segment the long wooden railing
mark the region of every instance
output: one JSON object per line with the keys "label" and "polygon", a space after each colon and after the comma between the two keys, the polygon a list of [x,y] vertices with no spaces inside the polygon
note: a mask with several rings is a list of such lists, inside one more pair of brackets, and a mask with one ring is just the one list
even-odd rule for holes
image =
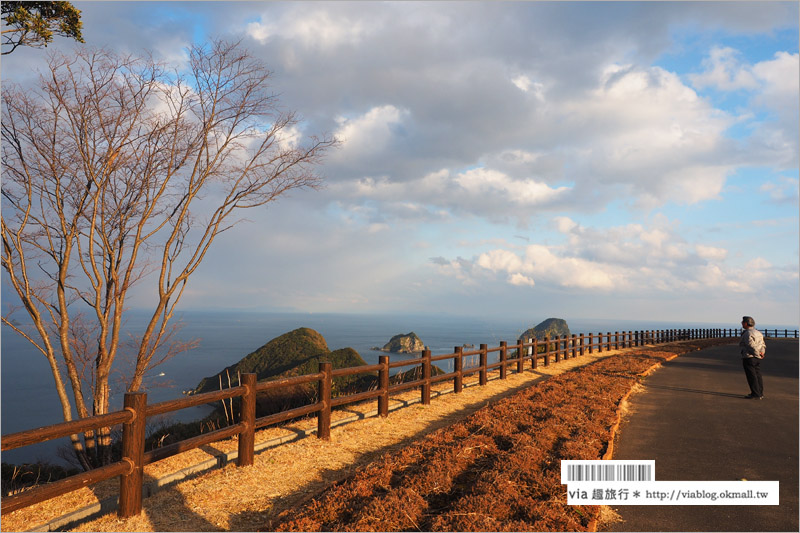
{"label": "long wooden railing", "polygon": [[[125,393],[122,411],[86,418],[2,436],[2,447],[4,451],[122,423],[122,459],[106,466],[26,490],[3,498],[1,513],[5,514],[114,477],[120,477],[118,516],[128,517],[140,514],[142,507],[143,470],[145,465],[227,438],[238,436],[237,466],[253,465],[254,458],[255,429],[317,413],[317,438],[330,439],[331,408],[377,398],[379,416],[387,417],[390,394],[420,387],[422,404],[430,404],[432,384],[452,379],[454,393],[462,392],[465,377],[478,373],[478,385],[487,384],[489,372],[499,368],[499,378],[504,380],[510,367],[520,374],[528,360],[532,368],[587,354],[685,340],[739,336],[739,330],[715,329],[680,329],[571,335],[552,338],[521,340],[510,347],[505,341],[493,349],[482,343],[478,350],[466,351],[461,347],[455,347],[453,353],[433,356],[427,349],[417,358],[390,362],[389,356],[380,356],[378,364],[333,370],[331,362],[320,362],[318,373],[258,383],[255,374],[242,374],[240,386],[149,405],[146,393]],[[146,420],[154,416],[231,398],[241,398],[238,423],[166,446],[145,451]],[[256,419],[256,395],[267,390],[291,387],[317,382],[318,402]],[[377,389],[332,398],[333,377],[378,372]],[[421,379],[390,385],[390,370],[407,366],[421,367]],[[453,359],[453,372],[431,377],[432,363]],[[478,356],[479,365],[465,367],[463,359]],[[498,362],[488,363],[489,353],[499,352]]]}
{"label": "long wooden railing", "polygon": [[793,338],[797,339],[799,334],[798,330],[793,330],[785,329],[781,330],[777,329],[759,329],[766,338]]}

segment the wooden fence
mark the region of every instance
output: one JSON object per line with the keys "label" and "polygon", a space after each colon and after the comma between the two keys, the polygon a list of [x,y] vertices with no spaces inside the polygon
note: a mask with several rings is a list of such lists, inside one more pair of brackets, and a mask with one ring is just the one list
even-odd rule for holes
{"label": "wooden fence", "polygon": [[[527,360],[532,368],[587,354],[684,340],[738,336],[740,330],[714,329],[681,329],[572,335],[552,338],[522,340],[510,347],[505,341],[493,349],[482,343],[478,350],[466,351],[461,347],[455,347],[453,353],[433,356],[429,350],[422,351],[421,357],[390,362],[389,356],[380,356],[378,364],[332,370],[331,362],[320,362],[318,373],[258,383],[255,374],[242,374],[240,386],[148,405],[146,392],[125,393],[123,410],[2,436],[2,452],[13,449],[122,423],[122,459],[114,463],[54,482],[38,486],[3,498],[1,513],[5,514],[114,477],[120,478],[118,515],[123,518],[140,514],[142,507],[143,467],[149,464],[216,441],[238,436],[237,466],[253,465],[256,429],[317,413],[317,438],[330,439],[331,408],[377,398],[378,415],[388,416],[390,394],[417,387],[421,389],[421,403],[430,404],[432,384],[452,379],[454,393],[462,392],[464,377],[478,373],[480,386],[487,384],[489,372],[499,368],[499,379],[505,379],[509,368],[521,373]],[[145,451],[146,419],[185,408],[241,397],[239,423],[166,446]],[[256,419],[256,396],[259,392],[317,382],[318,402]],[[379,375],[377,389],[332,398],[332,379],[336,377],[375,372]],[[390,369],[414,365],[421,369],[421,379],[390,385]],[[454,371],[431,377],[432,363],[453,359]],[[479,365],[465,367],[464,357],[478,357]],[[489,364],[488,354],[499,351],[499,361]]]}
{"label": "wooden fence", "polygon": [[793,338],[797,339],[799,334],[798,330],[792,330],[786,329],[782,330],[776,329],[762,329],[758,328],[766,338]]}

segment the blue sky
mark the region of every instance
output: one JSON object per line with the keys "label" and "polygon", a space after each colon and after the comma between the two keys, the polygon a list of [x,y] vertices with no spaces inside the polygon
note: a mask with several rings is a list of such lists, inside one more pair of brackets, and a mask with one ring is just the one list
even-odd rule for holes
{"label": "blue sky", "polygon": [[[165,61],[181,64],[188,44],[216,37],[238,40],[274,72],[272,83],[284,106],[304,116],[299,135],[334,134],[343,142],[320,169],[327,181],[323,190],[295,192],[223,236],[190,282],[183,309],[217,308],[317,312],[426,312],[477,315],[600,318],[736,323],[744,313],[764,324],[798,324],[798,129],[798,2],[550,2],[310,2],[74,2],[82,12],[86,44],[135,53],[149,49]],[[20,49],[2,59],[2,79],[24,82],[46,54],[43,50]],[[134,305],[147,306],[147,279],[140,286]],[[79,45],[59,38],[50,47],[66,50]]]}

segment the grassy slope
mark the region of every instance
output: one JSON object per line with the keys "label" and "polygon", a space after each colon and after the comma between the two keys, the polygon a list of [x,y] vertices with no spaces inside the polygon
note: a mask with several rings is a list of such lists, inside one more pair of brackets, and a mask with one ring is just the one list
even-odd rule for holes
{"label": "grassy slope", "polygon": [[235,364],[227,367],[219,373],[201,380],[196,389],[197,393],[218,390],[221,376],[223,386],[227,387],[229,374],[232,381],[232,386],[236,384],[237,373],[256,373],[259,381],[279,377],[288,377],[318,372],[319,360],[331,361],[333,369],[358,366],[367,364],[353,348],[346,348],[330,351],[322,335],[310,328],[300,328],[273,339]]}
{"label": "grassy slope", "polygon": [[486,407],[461,422],[432,434],[397,453],[389,454],[359,470],[349,479],[333,486],[303,507],[284,513],[277,524],[270,524],[270,529],[281,531],[381,531],[406,530],[439,531],[583,531],[590,528],[598,513],[597,506],[567,506],[566,487],[560,483],[560,460],[565,459],[600,459],[607,450],[620,401],[638,380],[641,373],[673,356],[729,340],[697,341],[662,346],[614,356],[554,377],[513,396]]}

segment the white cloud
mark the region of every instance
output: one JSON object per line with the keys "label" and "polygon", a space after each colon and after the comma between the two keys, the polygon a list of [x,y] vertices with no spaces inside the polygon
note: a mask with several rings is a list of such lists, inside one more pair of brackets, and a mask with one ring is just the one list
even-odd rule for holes
{"label": "white cloud", "polygon": [[333,155],[333,159],[346,159],[354,157],[375,155],[386,148],[394,136],[393,127],[401,123],[408,114],[408,112],[392,105],[385,105],[372,108],[362,115],[351,119],[343,117],[337,118],[338,128],[334,134],[343,144],[342,149]]}
{"label": "white cloud", "polygon": [[728,251],[725,249],[717,247],[698,244],[694,246],[697,254],[701,258],[711,261],[721,261],[725,259],[728,255]]}
{"label": "white cloud", "polygon": [[528,273],[533,271],[532,265],[524,262],[520,256],[509,250],[501,249],[497,249],[480,255],[475,262],[477,266],[494,272],[503,271],[511,273],[517,273],[521,271]]}
{"label": "white cloud", "polygon": [[527,286],[534,287],[535,283],[534,279],[519,273],[513,273],[509,278],[509,284],[517,286]]}
{"label": "white cloud", "polygon": [[569,233],[578,228],[579,226],[577,223],[568,217],[564,216],[560,216],[553,219],[556,225],[558,231],[562,233]]}
{"label": "white cloud", "polygon": [[423,218],[443,220],[455,215],[467,214],[491,219],[512,218],[518,217],[524,219],[536,208],[547,209],[569,201],[570,187],[551,187],[534,179],[515,179],[504,173],[481,167],[458,172],[442,169],[428,174],[419,179],[408,181],[395,181],[387,177],[366,177],[358,180],[331,184],[328,189],[343,203],[345,209],[352,209],[367,202],[382,202],[381,213],[402,219]]}
{"label": "white cloud", "polygon": [[[322,8],[313,10],[298,6],[283,12],[276,21],[272,14],[262,15],[262,20],[248,23],[245,28],[245,32],[251,37],[263,44],[273,38],[281,38],[320,51],[328,51],[342,45],[356,45],[374,29],[374,25],[355,14]],[[266,18],[270,22],[263,22]]]}
{"label": "white cloud", "polygon": [[742,64],[739,51],[729,47],[714,47],[710,52],[709,57],[703,60],[702,65],[706,69],[700,74],[693,74],[689,76],[694,86],[700,89],[708,87],[713,87],[725,91],[730,91],[742,89],[755,89],[759,85],[748,65]]}
{"label": "white cloud", "polygon": [[551,248],[540,245],[530,245],[525,247],[522,255],[509,250],[497,249],[481,254],[475,261],[476,266],[494,272],[506,272],[509,276],[509,283],[516,285],[525,285],[534,286],[534,279],[544,279],[557,286],[593,289],[607,289],[614,285],[615,273],[598,263],[571,256],[560,256]]}
{"label": "white cloud", "polygon": [[[766,165],[781,169],[796,167],[798,162],[798,129],[797,118],[800,111],[800,54],[777,50],[772,59],[749,65],[741,59],[742,54],[735,49],[714,47],[703,62],[706,69],[703,73],[688,76],[694,86],[700,89],[709,87],[722,91],[744,91],[748,99],[748,106],[741,111],[738,121],[749,125],[751,133],[747,139],[747,160],[742,160],[741,154],[736,158],[737,162],[755,166]],[[756,111],[768,110],[769,118],[760,118]]]}
{"label": "white cloud", "polygon": [[484,168],[476,168],[458,174],[452,178],[453,183],[463,189],[467,195],[474,198],[481,197],[485,199],[497,197],[505,201],[513,202],[520,205],[533,206],[553,201],[563,194],[568,190],[566,187],[552,188],[543,183],[530,179],[516,180],[501,172]]}
{"label": "white cloud", "polygon": [[800,188],[800,181],[796,178],[790,178],[784,176],[777,180],[765,182],[761,185],[760,190],[768,194],[771,200],[777,203],[798,203],[798,195]]}
{"label": "white cloud", "polygon": [[756,271],[765,270],[771,268],[772,264],[767,260],[761,257],[756,257],[745,264],[745,269],[749,271]]}
{"label": "white cloud", "polygon": [[760,92],[753,99],[754,104],[771,111],[774,117],[772,121],[760,124],[753,134],[759,138],[767,138],[770,146],[779,148],[779,152],[771,154],[772,160],[771,164],[783,164],[789,168],[798,166],[798,116],[800,112],[800,53],[791,54],[783,51],[775,53],[774,59],[758,63],[753,66],[753,72],[762,85]]}
{"label": "white cloud", "polygon": [[722,247],[701,243],[688,243],[679,236],[679,226],[657,215],[648,225],[633,224],[602,229],[583,227],[567,217],[555,217],[554,223],[562,233],[569,235],[569,243],[562,245],[533,244],[524,247],[504,246],[481,253],[470,261],[459,258],[459,280],[475,285],[486,274],[505,274],[510,285],[516,286],[574,288],[590,291],[615,291],[621,294],[638,294],[645,291],[693,293],[718,290],[750,293],[759,290],[753,280],[767,280],[776,276],[776,269],[764,258],[750,260],[741,270],[726,263],[730,251]]}
{"label": "white cloud", "polygon": [[544,93],[544,85],[540,82],[533,81],[529,76],[522,74],[511,79],[511,81],[517,88],[526,93],[531,93],[535,98],[541,102],[545,100]]}
{"label": "white cloud", "polygon": [[293,149],[297,147],[302,139],[303,135],[299,128],[295,125],[291,125],[278,131],[277,136],[278,143],[281,149]]}
{"label": "white cloud", "polygon": [[562,109],[566,130],[574,132],[575,170],[578,180],[589,183],[617,184],[626,187],[633,200],[644,207],[653,208],[668,202],[691,204],[717,197],[733,164],[726,162],[724,133],[734,120],[714,109],[674,74],[657,67],[645,69],[614,64],[606,68],[596,88],[583,96],[564,103]]}
{"label": "white cloud", "polygon": [[[796,267],[754,263],[752,273],[735,266],[753,254],[739,239],[713,241],[712,230],[774,217],[756,253],[778,265],[796,246],[796,217],[786,209],[797,202],[798,53],[784,29],[797,27],[797,3],[718,2],[594,3],[356,3],[345,2],[203,3],[187,9],[169,5],[156,17],[136,3],[86,3],[86,42],[134,51],[146,46],[180,64],[174,52],[205,34],[245,37],[243,44],[274,70],[273,87],[283,108],[301,112],[303,133],[332,133],[344,140],[318,170],[327,177],[325,190],[296,196],[304,199],[245,235],[266,244],[250,279],[278,291],[277,301],[313,301],[364,294],[374,301],[407,293],[404,285],[369,281],[387,274],[409,281],[427,256],[447,256],[431,265],[449,279],[415,280],[433,302],[449,291],[501,298],[498,286],[516,295],[535,290],[596,299],[598,309],[624,295],[663,291],[667,298],[651,300],[653,310],[670,300],[678,308],[692,294],[753,294],[771,282],[782,295],[797,286]],[[756,199],[744,213],[725,181],[744,165],[762,167],[747,188]],[[3,74],[12,82],[26,76],[29,61],[44,61],[39,51],[21,49],[3,59]],[[701,62],[694,45],[710,35],[729,35],[743,50],[717,47]],[[674,57],[677,70],[695,60],[694,76],[649,65],[664,57]],[[224,274],[247,243],[225,249],[217,271]],[[674,210],[673,203],[692,205],[675,211],[672,222],[659,220],[646,210]],[[578,224],[583,216],[613,224],[611,228]],[[287,130],[280,140],[286,147],[297,141],[298,130]],[[766,60],[750,65],[746,58],[772,48]],[[681,229],[674,217],[685,217],[696,225]],[[276,227],[274,238],[266,239],[264,227]],[[431,245],[425,252],[412,245],[423,240]],[[709,221],[697,223],[708,206]],[[319,218],[312,226],[306,222],[312,212]],[[758,31],[770,36],[758,43]],[[243,288],[235,299],[248,299]],[[530,249],[514,245],[538,243]]]}
{"label": "white cloud", "polygon": [[763,97],[764,103],[768,105],[777,101],[784,102],[791,99],[797,107],[797,97],[800,90],[799,53],[792,54],[780,51],[775,54],[774,59],[758,63],[753,66],[753,74],[764,84]]}

